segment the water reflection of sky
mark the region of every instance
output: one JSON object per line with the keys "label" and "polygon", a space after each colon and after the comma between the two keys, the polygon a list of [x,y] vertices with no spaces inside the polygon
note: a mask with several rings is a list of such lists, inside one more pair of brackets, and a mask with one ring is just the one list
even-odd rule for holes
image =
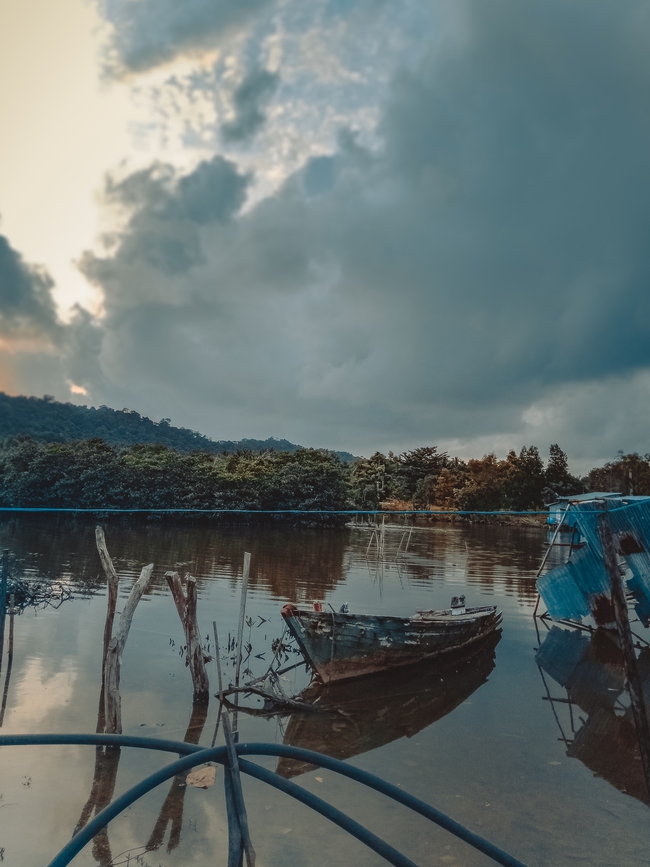
{"label": "water reflection of sky", "polygon": [[[267,665],[270,641],[281,633],[280,603],[288,599],[324,599],[336,607],[347,601],[353,611],[409,614],[415,609],[448,606],[451,595],[466,592],[469,604],[497,604],[504,611],[503,634],[489,679],[446,715],[416,733],[355,756],[350,761],[403,786],[533,865],[568,863],[603,865],[644,863],[648,808],[596,777],[584,764],[567,756],[543,690],[535,660],[537,641],[532,618],[534,575],[543,551],[544,533],[536,528],[446,525],[412,531],[407,554],[395,555],[404,530],[386,530],[384,562],[366,554],[369,530],[240,529],[139,522],[106,527],[107,542],[123,580],[118,611],[134,577],[146,562],[156,563],[152,587],[138,607],[124,655],[122,673],[122,710],[125,732],[183,739],[192,711],[190,677],[179,650],[183,642],[180,624],[163,577],[169,567],[189,571],[199,579],[199,621],[203,637],[211,638],[211,621],[216,618],[222,642],[235,633],[243,552],[252,551],[247,637],[264,660],[250,660],[256,675]],[[26,612],[16,619],[13,670],[3,731],[94,731],[99,693],[105,603],[91,522],[38,518],[0,523],[0,547],[10,547],[26,567],[71,581],[78,597],[55,611]],[[3,748],[0,754],[0,848],[4,846],[4,865],[45,864],[67,840],[91,791],[95,759],[92,747]],[[245,791],[260,865],[378,864],[378,859],[324,820],[253,780],[245,780]],[[386,801],[324,771],[301,775],[299,783],[332,801],[422,864],[482,865],[490,862],[453,838]],[[225,824],[221,773],[213,790],[186,790],[179,846],[167,853],[168,832],[161,847],[142,856],[153,867],[225,862]],[[172,785],[166,783],[109,826],[111,857],[147,843]],[[116,795],[168,761],[169,757],[123,749],[117,767]],[[282,742],[289,721],[240,715],[241,739]],[[200,742],[210,744],[218,710],[213,700]],[[287,689],[300,689],[306,678],[299,671],[288,676]],[[89,846],[73,863],[97,865]],[[216,691],[216,666],[208,665],[212,691]]]}

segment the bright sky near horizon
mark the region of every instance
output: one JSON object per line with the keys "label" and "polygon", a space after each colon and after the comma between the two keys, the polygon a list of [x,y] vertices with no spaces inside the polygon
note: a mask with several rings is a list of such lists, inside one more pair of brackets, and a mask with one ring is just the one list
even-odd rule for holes
{"label": "bright sky near horizon", "polygon": [[0,390],[134,409],[224,439],[273,436],[360,453],[434,443],[465,456],[559,441],[578,472],[615,456],[618,450],[650,452],[649,148],[650,4],[647,0],[551,0],[543,5],[527,0],[195,0],[24,0],[0,6]]}

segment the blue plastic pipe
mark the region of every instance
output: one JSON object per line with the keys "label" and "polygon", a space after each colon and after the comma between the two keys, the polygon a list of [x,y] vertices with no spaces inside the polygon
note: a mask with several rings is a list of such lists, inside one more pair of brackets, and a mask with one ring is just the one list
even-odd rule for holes
{"label": "blue plastic pipe", "polygon": [[[53,860],[48,867],[66,867],[71,859],[95,834],[120,812],[159,783],[189,768],[207,761],[215,761],[226,764],[226,747],[206,749],[189,743],[139,736],[96,734],[0,734],[0,745],[50,745],[59,744],[114,745],[153,749],[180,754],[187,754],[185,758],[157,772],[125,793],[94,818],[59,854],[58,858],[84,834],[84,842],[65,860]],[[326,755],[292,746],[260,743],[242,743],[236,745],[237,755],[280,756],[300,760],[335,772],[368,786],[417,812],[506,867],[526,867],[520,861],[431,806],[374,775]],[[260,773],[270,776],[265,781],[304,802],[316,796],[271,772],[247,762],[241,762],[241,770],[261,779]],[[327,803],[316,799],[322,808],[308,804],[336,823],[340,817],[350,824],[349,832],[357,836],[352,827],[370,837],[362,841],[377,851],[371,840],[377,841],[393,852],[397,851]],[[411,861],[394,861],[381,851],[390,863],[407,865]],[[396,853],[401,858],[406,857]]]}

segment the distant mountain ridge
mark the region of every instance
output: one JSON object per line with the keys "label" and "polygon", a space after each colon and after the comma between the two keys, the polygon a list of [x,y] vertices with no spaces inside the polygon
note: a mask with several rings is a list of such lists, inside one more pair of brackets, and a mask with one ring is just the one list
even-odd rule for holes
{"label": "distant mountain ridge", "polygon": [[[216,453],[233,453],[240,450],[259,451],[269,450],[294,452],[303,447],[282,439],[269,438],[265,440],[250,439],[217,441],[190,429],[174,427],[167,418],[156,422],[130,409],[116,410],[103,405],[98,408],[59,402],[47,395],[43,398],[19,396],[14,398],[0,391],[0,440],[25,434],[41,442],[65,442],[90,439],[98,437],[113,445],[132,445],[138,443],[158,443],[180,452],[204,451]],[[345,462],[354,460],[354,456],[346,452],[334,452]]]}

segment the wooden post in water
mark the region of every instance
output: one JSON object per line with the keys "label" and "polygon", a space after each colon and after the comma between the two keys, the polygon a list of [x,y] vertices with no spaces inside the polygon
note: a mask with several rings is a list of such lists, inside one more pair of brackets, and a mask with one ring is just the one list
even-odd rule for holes
{"label": "wooden post in water", "polygon": [[101,687],[96,732],[101,733],[105,731],[105,670],[108,647],[112,636],[118,593],[119,578],[107,549],[104,531],[98,524],[95,529],[96,544],[102,565],[107,581],[107,609],[105,622],[103,642]]}
{"label": "wooden post in water", "polygon": [[4,645],[4,639],[6,612],[6,600],[8,577],[8,570],[9,550],[5,549],[3,553],[0,580],[0,672],[2,669],[2,665]]}
{"label": "wooden post in water", "polygon": [[112,632],[117,600],[119,579],[113,563],[106,546],[104,530],[101,526],[97,525],[95,529],[96,544],[100,558],[107,580],[107,613],[104,632],[104,657],[106,654],[109,642],[112,636]]}
{"label": "wooden post in water", "polygon": [[[218,671],[219,693],[222,714],[224,734],[228,751],[228,763],[224,765],[224,783],[227,813],[229,843],[228,848],[228,867],[242,867],[244,851],[246,855],[247,867],[255,867],[256,854],[251,841],[245,805],[235,744],[236,735],[231,728],[227,710],[224,705],[223,684],[218,634],[216,621],[213,621],[215,644],[215,653]],[[246,568],[250,561],[250,555],[246,554],[248,564],[245,559],[246,582],[249,576]],[[245,597],[243,597],[242,610],[245,605]]]}
{"label": "wooden post in water", "polygon": [[111,639],[109,643],[105,661],[104,677],[105,683],[105,716],[107,733],[122,733],[121,718],[121,698],[119,690],[121,663],[122,655],[128,635],[135,610],[151,577],[153,569],[153,564],[149,564],[143,568],[138,579],[132,588],[121,615],[117,632]]}
{"label": "wooden post in water", "polygon": [[169,586],[183,627],[187,649],[187,658],[192,679],[195,701],[209,702],[209,680],[206,670],[197,618],[197,594],[196,579],[190,575],[186,575],[186,594],[183,590],[181,580],[177,572],[169,571],[165,576]]}
{"label": "wooden post in water", "polygon": [[598,532],[603,552],[604,565],[609,576],[616,621],[623,658],[633,717],[637,734],[648,795],[650,796],[650,728],[641,685],[638,674],[637,661],[630,626],[621,572],[611,530],[605,513],[598,516]]}
{"label": "wooden post in water", "polygon": [[237,639],[237,656],[236,661],[235,684],[238,687],[240,683],[240,673],[242,657],[242,652],[243,632],[245,613],[247,592],[250,570],[250,564],[251,556],[249,552],[244,552],[244,561],[242,583],[238,628]]}
{"label": "wooden post in water", "polygon": [[10,619],[8,647],[7,666],[1,706],[0,707],[0,728],[3,726],[6,709],[10,681],[11,677],[13,657],[14,630],[15,600],[13,592],[10,599]]}

